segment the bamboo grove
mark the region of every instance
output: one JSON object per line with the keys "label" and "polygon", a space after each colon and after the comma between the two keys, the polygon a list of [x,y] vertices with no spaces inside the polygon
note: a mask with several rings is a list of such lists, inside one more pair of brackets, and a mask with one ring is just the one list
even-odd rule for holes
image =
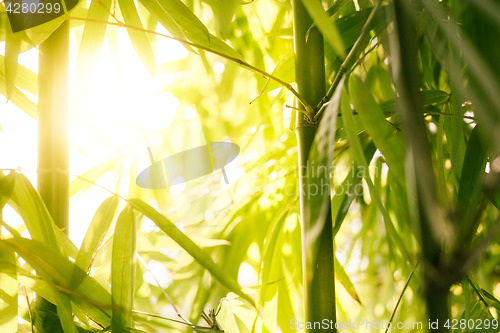
{"label": "bamboo grove", "polygon": [[[4,1],[0,6],[1,26],[0,92],[4,99],[0,117],[0,223],[0,332],[373,332],[498,332],[500,308],[500,85],[500,1],[494,0],[123,0],[39,1],[35,7],[17,0]],[[166,165],[189,151],[191,162],[174,172],[187,178],[174,179]],[[33,164],[21,162],[26,146],[34,146]],[[223,147],[234,149],[232,157],[217,161]],[[151,178],[140,180],[147,164]],[[83,228],[80,217],[90,217]],[[28,132],[37,127],[37,138]],[[208,161],[194,154],[201,151]]]}

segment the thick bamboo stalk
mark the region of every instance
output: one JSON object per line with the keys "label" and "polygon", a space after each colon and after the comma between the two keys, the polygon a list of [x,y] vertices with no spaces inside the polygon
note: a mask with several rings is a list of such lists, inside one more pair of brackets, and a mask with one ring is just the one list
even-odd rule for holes
{"label": "thick bamboo stalk", "polygon": [[[69,91],[68,87],[69,81],[68,77],[69,55],[69,22],[64,22],[51,36],[40,45],[39,52],[38,97],[38,177],[37,182],[38,190],[56,225],[68,234],[69,194],[69,177],[68,170],[69,162],[68,131],[67,127],[68,119],[68,97]],[[38,332],[52,332],[60,326],[56,317],[47,315],[35,316],[35,324]],[[56,312],[56,306],[42,298],[37,301],[37,309],[39,313]]]}
{"label": "thick bamboo stalk", "polygon": [[447,297],[450,285],[448,273],[443,267],[443,254],[441,250],[441,241],[443,226],[443,221],[439,219],[438,204],[435,182],[434,173],[424,120],[424,110],[420,92],[420,73],[418,65],[418,44],[413,18],[412,2],[407,0],[394,0],[395,10],[397,38],[393,40],[391,49],[393,57],[393,71],[395,78],[396,88],[400,98],[402,118],[404,122],[409,151],[409,160],[407,172],[407,176],[414,188],[410,196],[415,197],[417,217],[414,222],[416,234],[419,235],[423,258],[423,265],[424,298],[427,309],[427,315],[430,322],[439,324],[429,328],[433,332],[448,332],[444,325],[449,316]]}
{"label": "thick bamboo stalk", "polygon": [[68,140],[68,90],[69,22],[65,22],[45,41],[40,45],[38,83],[38,132],[38,190],[56,225],[67,233],[68,229],[69,195],[69,180],[68,169],[69,163]]}
{"label": "thick bamboo stalk", "polygon": [[[314,193],[308,189],[308,178],[312,173],[306,171],[314,166],[307,161],[317,128],[306,121],[302,112],[297,112],[297,122],[296,127],[299,161],[299,176],[302,242],[303,271],[305,320],[313,325],[326,320],[336,322],[335,300],[332,222],[331,213],[329,209],[318,237],[308,237],[314,233],[314,222],[307,212],[315,196],[323,196],[322,190]],[[312,20],[300,0],[293,0],[296,80],[298,92],[309,105],[316,106],[326,93],[323,38],[317,29],[312,29],[306,38],[306,34],[312,23]],[[321,328],[308,329],[307,332],[320,332]]]}

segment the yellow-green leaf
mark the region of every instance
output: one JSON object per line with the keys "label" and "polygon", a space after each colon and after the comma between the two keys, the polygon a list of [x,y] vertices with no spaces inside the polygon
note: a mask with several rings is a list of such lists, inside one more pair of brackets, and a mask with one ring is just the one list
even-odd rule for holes
{"label": "yellow-green leaf", "polygon": [[126,331],[126,328],[132,327],[132,311],[134,294],[136,265],[136,226],[134,213],[131,206],[127,206],[121,213],[117,221],[113,239],[111,282],[112,310],[111,330],[118,332]]}

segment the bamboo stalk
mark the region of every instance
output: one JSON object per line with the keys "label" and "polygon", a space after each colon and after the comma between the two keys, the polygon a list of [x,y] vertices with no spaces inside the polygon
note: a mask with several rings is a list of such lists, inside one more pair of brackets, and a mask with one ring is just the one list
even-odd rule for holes
{"label": "bamboo stalk", "polygon": [[[50,37],[41,44],[39,50],[38,99],[38,175],[37,183],[38,191],[56,225],[68,234],[69,218],[69,176],[68,169],[69,163],[68,132],[67,128],[68,116],[68,97],[69,91],[68,87],[69,45],[69,22],[66,21],[52,33]],[[41,315],[35,318],[35,324],[38,332],[53,332],[55,328],[53,325],[61,326],[44,318],[50,318]],[[56,306],[42,298],[38,298],[36,309],[40,312],[57,312]]]}
{"label": "bamboo stalk", "polygon": [[67,127],[68,117],[68,84],[69,34],[69,22],[66,21],[45,41],[40,46],[38,84],[38,103],[39,107],[38,124],[38,190],[56,225],[67,233],[68,229],[69,195],[69,170],[68,131]]}
{"label": "bamboo stalk", "polygon": [[444,221],[439,218],[439,213],[434,174],[423,115],[424,111],[423,104],[420,93],[420,72],[418,66],[418,54],[417,37],[413,21],[414,14],[411,1],[403,0],[394,0],[394,6],[396,21],[397,38],[392,40],[391,51],[393,58],[393,70],[397,91],[400,97],[402,116],[408,144],[408,153],[409,161],[407,171],[407,177],[413,186],[411,196],[415,197],[415,205],[416,217],[414,221],[416,234],[418,234],[423,256],[423,268],[424,298],[427,309],[427,315],[430,322],[438,323],[437,327],[429,327],[431,332],[449,332],[444,325],[449,318],[448,303],[447,299],[450,285],[450,273],[444,264],[444,255],[441,250],[441,244],[443,237]]}
{"label": "bamboo stalk", "polygon": [[[318,236],[311,239],[310,235],[314,232],[315,222],[308,213],[314,196],[323,196],[322,193],[312,193],[307,189],[308,179],[312,173],[307,171],[311,167],[308,156],[317,128],[305,120],[305,110],[297,111],[296,133],[298,146],[300,202],[302,234],[302,248],[305,320],[311,323],[318,323],[325,319],[335,322],[336,318],[335,300],[332,220],[330,208]],[[294,27],[295,61],[297,89],[308,105],[317,105],[325,95],[326,91],[324,57],[324,46],[322,36],[315,27],[307,37],[307,32],[313,22],[300,0],[292,1],[294,16]],[[321,328],[306,329],[307,332],[320,332]]]}

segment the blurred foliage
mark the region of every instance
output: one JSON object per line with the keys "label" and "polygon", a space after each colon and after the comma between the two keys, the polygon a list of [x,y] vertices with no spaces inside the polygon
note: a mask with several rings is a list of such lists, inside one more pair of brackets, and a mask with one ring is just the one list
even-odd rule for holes
{"label": "blurred foliage", "polygon": [[[131,150],[110,142],[104,127],[98,137],[112,154],[107,161],[95,160],[91,169],[72,179],[71,199],[85,203],[96,188],[110,196],[96,211],[80,249],[55,226],[37,192],[20,169],[0,172],[0,207],[10,206],[24,223],[13,229],[13,222],[3,218],[0,244],[1,332],[30,332],[32,321],[54,320],[54,313],[32,313],[34,292],[58,306],[56,330],[72,331],[197,332],[291,332],[291,319],[302,320],[302,257],[298,202],[297,153],[293,122],[297,101],[283,82],[293,86],[294,74],[291,3],[286,0],[168,0],[83,1],[63,16],[45,24],[12,34],[4,6],[0,6],[0,37],[6,48],[0,59],[0,93],[31,117],[36,118],[37,73],[18,63],[18,54],[37,46],[65,19],[70,19],[77,57],[73,80],[79,83],[72,104],[75,113],[84,112],[93,81],[98,80],[96,63],[104,41],[116,48],[117,32],[126,30],[134,50],[162,91],[178,99],[177,113],[170,125],[134,130],[146,133],[140,140],[145,156],[129,156]],[[369,25],[365,24],[375,5],[371,0],[323,1],[324,8],[311,7],[311,15],[324,35],[328,87],[343,70],[348,75],[341,89],[334,156],[329,156],[332,165],[332,208],[335,238],[338,321],[382,321],[427,323],[420,273],[407,280],[413,270],[422,267],[420,239],[431,236],[420,234],[406,155],[411,148],[415,159],[423,158],[407,140],[400,101],[396,93],[393,77],[395,15],[392,1],[383,1]],[[500,84],[498,41],[500,33],[500,3],[496,1],[413,0],[420,10],[415,18],[422,106],[432,171],[418,179],[434,179],[436,227],[443,262],[447,263],[452,284],[449,295],[450,319],[499,319],[500,303],[499,188],[500,180]],[[151,146],[153,159],[209,142],[229,140],[241,146],[241,154],[228,171],[230,184],[225,184],[220,172],[189,182],[183,191],[142,189],[134,183],[146,160],[146,146]],[[155,47],[162,39],[178,39],[189,53],[181,59],[159,63]],[[340,67],[358,39],[363,43],[349,67]],[[183,119],[183,111],[195,109],[194,121]],[[85,144],[73,143],[74,150],[85,150]],[[154,146],[145,141],[153,137],[161,138]],[[201,313],[217,312],[204,321]],[[467,332],[458,325],[452,332]],[[118,64],[121,54],[114,52]],[[350,328],[341,332],[359,332]],[[497,332],[490,328],[480,332]]]}

